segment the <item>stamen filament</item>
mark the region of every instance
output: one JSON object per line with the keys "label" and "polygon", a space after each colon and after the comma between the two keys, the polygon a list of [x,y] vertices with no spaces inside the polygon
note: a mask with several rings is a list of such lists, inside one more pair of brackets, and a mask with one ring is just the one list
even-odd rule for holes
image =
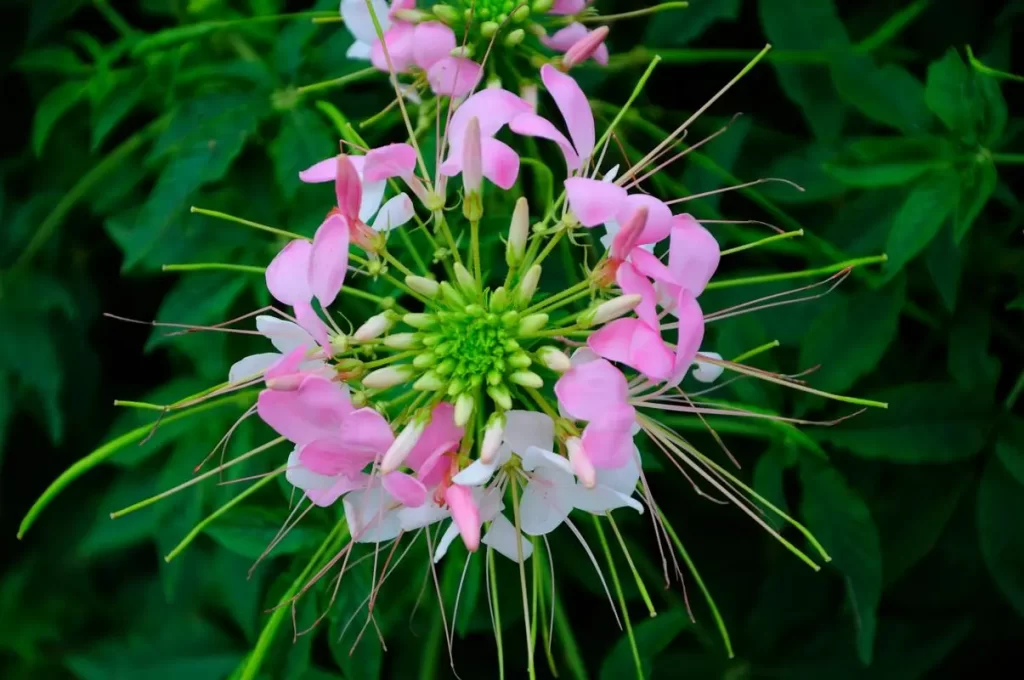
{"label": "stamen filament", "polygon": [[638,680],[643,680],[645,676],[630,618],[628,612],[624,595],[615,564],[598,516],[594,515],[593,520],[611,575],[619,604],[625,623],[625,627],[634,662]]}
{"label": "stamen filament", "polygon": [[759,247],[773,242],[792,238],[801,237],[804,235],[803,229],[787,232],[767,237],[751,243],[745,244],[721,251],[722,256],[728,255]]}
{"label": "stamen filament", "polygon": [[272,227],[238,217],[223,212],[205,209],[194,206],[190,206],[190,212],[194,214],[199,214],[223,220],[232,222],[292,239],[310,240],[307,237],[288,231]]}
{"label": "stamen filament", "polygon": [[162,271],[169,272],[204,271],[217,271],[219,270],[258,274],[262,275],[265,274],[266,268],[252,265],[246,265],[226,263],[184,263],[182,264],[166,264],[162,265]]}
{"label": "stamen filament", "polygon": [[718,289],[746,285],[752,285],[792,279],[810,277],[834,273],[859,266],[882,263],[886,262],[888,258],[886,254],[852,259],[822,267],[802,270],[795,272],[788,272],[714,281],[706,285],[706,290]]}
{"label": "stamen filament", "polygon": [[371,66],[345,75],[338,78],[327,80],[296,88],[295,92],[300,95],[304,95],[325,90],[368,79],[380,73],[376,68]]}
{"label": "stamen filament", "polygon": [[621,534],[619,531],[610,511],[605,513],[605,516],[608,520],[633,575],[637,586],[643,600],[648,609],[651,618],[657,617],[657,613],[643,581],[638,572]]}

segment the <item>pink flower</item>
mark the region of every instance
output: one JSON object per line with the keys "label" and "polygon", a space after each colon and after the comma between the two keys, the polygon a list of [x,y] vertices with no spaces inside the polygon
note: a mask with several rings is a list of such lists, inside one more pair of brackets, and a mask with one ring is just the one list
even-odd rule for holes
{"label": "pink flower", "polygon": [[[604,41],[608,31],[606,27],[602,27],[596,31],[592,31],[583,24],[575,21],[552,35],[542,37],[541,42],[547,47],[558,52],[566,53],[567,61],[575,46],[579,53],[578,60],[566,65],[573,65],[592,57],[597,63],[603,66],[607,65],[609,61],[609,50]],[[556,13],[553,8],[551,14]],[[576,12],[564,12],[568,14]]]}
{"label": "pink flower", "polygon": [[664,202],[646,194],[630,194],[623,188],[610,182],[582,177],[575,177],[565,180],[568,205],[583,227],[590,228],[611,223],[624,224],[640,207],[644,207],[649,211],[645,228],[635,242],[639,245],[657,243],[669,236],[673,222],[671,210]]}
{"label": "pink flower", "polygon": [[633,453],[632,438],[636,415],[635,409],[628,401],[628,384],[624,375],[607,360],[581,353],[573,359],[574,366],[559,379],[554,388],[560,406],[568,416],[574,419],[589,422],[582,433],[582,444],[593,466],[598,469],[619,468],[627,464]]}
{"label": "pink flower", "polygon": [[547,139],[555,142],[560,146],[570,171],[578,170],[593,153],[595,144],[595,123],[588,99],[574,79],[562,73],[548,63],[541,68],[541,77],[547,89],[554,99],[568,130],[571,142],[548,120],[532,112],[520,115],[511,121],[510,128],[519,134]]}
{"label": "pink flower", "polygon": [[519,116],[532,113],[532,107],[523,99],[503,89],[489,88],[473,95],[460,105],[453,115],[447,130],[449,152],[440,169],[442,174],[449,177],[458,175],[463,171],[464,153],[470,121],[475,117],[479,122],[480,130],[481,168],[483,176],[503,189],[510,189],[515,183],[519,169],[519,157],[511,147],[493,138],[503,127]]}
{"label": "pink flower", "polygon": [[293,389],[297,384],[296,379],[301,376],[314,375],[329,377],[334,373],[333,369],[320,357],[320,353],[312,352],[318,344],[312,336],[300,326],[273,316],[261,315],[256,317],[256,326],[259,333],[269,340],[277,351],[250,355],[233,364],[229,372],[229,382],[235,383],[245,381],[261,375],[267,380],[269,388],[280,389],[287,386]]}

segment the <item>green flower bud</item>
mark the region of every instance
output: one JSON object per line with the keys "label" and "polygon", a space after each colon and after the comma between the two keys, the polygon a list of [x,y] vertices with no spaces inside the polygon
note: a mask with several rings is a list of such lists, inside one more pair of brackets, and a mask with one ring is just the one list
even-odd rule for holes
{"label": "green flower bud", "polygon": [[[500,28],[500,24],[494,21],[484,21],[480,27],[481,35],[485,38],[492,38]],[[480,11],[481,18],[483,18],[484,12]]]}
{"label": "green flower bud", "polygon": [[475,399],[470,393],[462,393],[457,398],[455,404],[455,412],[454,416],[455,424],[459,427],[464,427],[469,421],[473,413],[475,405]]}
{"label": "green flower bud", "polygon": [[413,384],[413,388],[420,391],[437,391],[445,388],[446,382],[434,371],[429,371],[423,375]]}
{"label": "green flower bud", "polygon": [[504,46],[511,48],[521,44],[525,38],[525,31],[522,29],[516,29],[508,33],[504,40]]}
{"label": "green flower bud", "polygon": [[518,385],[536,389],[543,386],[543,381],[539,375],[530,371],[518,371],[513,373],[509,377],[510,381]]}
{"label": "green flower bud", "polygon": [[518,330],[518,335],[529,335],[538,332],[546,326],[549,318],[548,314],[540,313],[536,313],[523,318],[519,323]]}
{"label": "green flower bud", "polygon": [[437,359],[436,355],[432,352],[428,352],[419,353],[413,360],[413,365],[417,368],[422,370],[431,367],[436,363]]}
{"label": "green flower bud", "polygon": [[403,321],[408,325],[418,329],[426,329],[431,328],[437,325],[438,319],[433,314],[417,313],[409,313],[404,315]]}
{"label": "green flower bud", "polygon": [[457,23],[460,19],[459,11],[450,5],[444,4],[437,4],[432,7],[432,10],[434,16],[444,23],[450,25]]}
{"label": "green flower bud", "polygon": [[494,386],[488,387],[487,392],[496,405],[505,410],[510,410],[512,407],[512,402],[511,393],[505,385]]}

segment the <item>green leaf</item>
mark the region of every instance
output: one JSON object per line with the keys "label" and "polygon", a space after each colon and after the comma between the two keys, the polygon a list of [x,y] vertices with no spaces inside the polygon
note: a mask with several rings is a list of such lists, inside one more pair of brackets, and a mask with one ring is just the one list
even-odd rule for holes
{"label": "green leaf", "polygon": [[[247,558],[256,559],[266,550],[283,525],[285,515],[254,506],[235,507],[207,528],[207,533],[223,546],[234,553]],[[271,556],[289,555],[306,550],[323,540],[324,535],[308,518],[289,531],[271,552]]]}
{"label": "green leaf", "polygon": [[68,112],[84,95],[87,89],[86,84],[79,81],[70,81],[57,86],[46,95],[37,107],[33,123],[32,140],[32,147],[36,156],[41,156],[46,142],[54,126],[64,114]]}
{"label": "green leaf", "polygon": [[648,23],[645,36],[644,44],[653,47],[678,47],[686,44],[703,34],[706,29],[721,20],[735,21],[739,14],[741,4],[740,0],[702,0],[691,4],[677,17],[660,15],[653,17]]}
{"label": "green leaf", "polygon": [[842,97],[869,118],[909,134],[926,132],[931,125],[932,117],[925,103],[924,86],[907,70],[895,64],[885,64],[879,68],[868,55],[850,55],[833,61],[831,72],[836,88]]}
{"label": "green leaf", "polygon": [[962,170],[960,176],[960,189],[959,200],[954,218],[954,230],[955,240],[959,244],[970,229],[991,197],[995,190],[998,179],[998,174],[994,164],[988,154],[979,155],[978,161]]}
{"label": "green leaf", "polygon": [[[728,131],[702,147],[701,151],[722,169],[731,171],[741,150],[742,146],[752,127],[752,118],[740,118],[731,124]],[[693,194],[714,190],[722,186],[721,172],[712,172],[695,163],[690,163],[684,172],[682,181]],[[700,200],[717,211],[721,199],[721,195],[712,195]]]}
{"label": "green leaf", "polygon": [[1007,107],[997,82],[990,77],[979,73],[965,64],[955,49],[950,48],[943,57],[929,65],[925,95],[928,106],[940,119],[948,129],[969,144],[981,143],[987,145],[992,145],[1001,138],[1007,119]]}
{"label": "green leaf", "polygon": [[172,499],[113,520],[109,514],[160,491],[157,477],[151,469],[139,468],[118,476],[100,498],[92,525],[82,538],[73,554],[78,559],[88,560],[119,551],[150,539],[167,512],[173,510],[179,499]]}
{"label": "green leaf", "polygon": [[130,84],[127,86],[118,88],[103,99],[93,112],[92,119],[91,148],[95,150],[100,147],[106,137],[132,110],[140,100],[144,89],[137,84]]}
{"label": "green leaf", "polygon": [[899,271],[930,243],[955,208],[959,189],[959,181],[957,175],[949,170],[927,175],[912,188],[895,219],[887,241],[886,253],[889,259],[887,267],[888,274],[893,275]]}
{"label": "green leaf", "polygon": [[882,562],[880,542],[877,529],[865,502],[846,482],[838,471],[819,462],[806,459],[801,463],[801,476],[804,492],[801,509],[809,528],[829,552],[833,559],[832,564],[843,574],[852,608],[856,631],[856,645],[860,662],[867,666],[872,662],[877,622],[876,615],[882,589]]}
{"label": "green leaf", "polygon": [[989,346],[991,338],[990,318],[987,310],[975,305],[964,306],[957,314],[950,332],[947,347],[947,364],[950,374],[963,390],[987,399],[991,402],[1000,371],[1000,362],[989,354]]}
{"label": "green leaf", "polygon": [[293,109],[286,114],[277,138],[271,143],[270,150],[274,165],[275,176],[279,187],[287,200],[292,200],[302,183],[298,177],[298,173],[317,162],[337,153],[336,139],[322,117],[307,109]]}
{"label": "green leaf", "polygon": [[1007,471],[1024,487],[1024,422],[1021,418],[1011,417],[1006,424],[1006,430],[997,441],[995,449],[998,457]]}
{"label": "green leaf", "polygon": [[835,178],[847,185],[868,188],[906,184],[929,171],[950,166],[953,152],[948,142],[938,137],[897,138],[891,137],[862,137],[850,141],[839,155],[825,164],[825,169]]}
{"label": "green leaf", "polygon": [[928,247],[926,254],[926,262],[929,273],[934,284],[947,311],[952,312],[956,308],[956,304],[962,269],[961,254],[954,239],[952,223],[947,223]]}
{"label": "green leaf", "polygon": [[[1024,487],[1002,464],[999,457],[993,456],[987,464],[978,490],[977,505],[977,518],[978,536],[982,554],[990,574],[998,587],[1020,614],[1024,616],[1024,531],[1020,520],[1024,515]],[[1018,445],[1017,456],[1022,454]]]}
{"label": "green leaf", "polygon": [[827,441],[851,451],[864,458],[900,463],[947,463],[966,459],[975,455],[984,447],[991,418],[986,404],[982,404],[952,383],[911,383],[874,392],[870,396],[889,403],[889,409],[872,409],[837,427],[810,432],[816,439]]}
{"label": "green leaf", "polygon": [[[642,621],[634,625],[633,631],[644,672],[643,678],[651,678],[655,657],[665,650],[688,625],[686,613],[679,609],[671,609],[653,618]],[[605,658],[599,676],[601,680],[616,680],[635,677],[636,671],[629,639],[622,635]]]}
{"label": "green leaf", "polygon": [[55,73],[67,75],[88,73],[91,69],[69,46],[46,47],[26,52],[19,56],[15,64],[18,69],[29,72],[38,73]]}
{"label": "green leaf", "polygon": [[44,317],[15,314],[0,307],[0,370],[15,378],[34,395],[35,399],[27,400],[30,407],[41,406],[42,413],[45,417],[51,441],[57,444],[62,438],[64,426],[64,416],[60,403],[64,380],[59,351],[55,343],[56,337],[49,328]]}
{"label": "green leaf", "polygon": [[816,318],[801,344],[800,363],[803,367],[822,366],[808,380],[815,388],[838,393],[844,392],[854,385],[859,378],[875,369],[897,335],[900,313],[905,300],[905,280],[901,277],[878,291],[866,291],[832,300]]}
{"label": "green leaf", "polygon": [[[764,454],[759,457],[753,473],[753,487],[755,491],[785,513],[789,512],[784,487],[784,474],[787,468],[791,466],[793,460],[786,460],[792,456],[791,449],[777,442]],[[766,513],[762,518],[776,530],[781,530],[786,524],[785,520],[775,513]]]}
{"label": "green leaf", "polygon": [[[849,38],[831,0],[808,3],[801,0],[760,0],[759,6],[762,24],[769,41],[779,50],[838,51],[849,47]],[[840,134],[845,118],[845,105],[834,93],[834,86],[828,71],[817,66],[774,63],[774,67],[783,89],[789,98],[799,106],[815,134],[820,140],[833,140]]]}

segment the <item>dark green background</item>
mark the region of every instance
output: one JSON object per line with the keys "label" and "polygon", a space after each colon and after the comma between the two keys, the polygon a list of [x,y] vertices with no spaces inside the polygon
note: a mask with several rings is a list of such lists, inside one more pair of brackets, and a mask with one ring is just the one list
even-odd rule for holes
{"label": "dark green background", "polygon": [[[892,408],[805,434],[765,424],[715,422],[755,488],[805,520],[835,560],[816,575],[736,510],[699,499],[673,468],[648,455],[652,485],[719,604],[737,653],[730,661],[691,577],[686,590],[698,623],[688,623],[679,584],[665,591],[648,518],[623,517],[621,525],[661,615],[650,620],[620,560],[640,650],[653,677],[901,678],[966,676],[991,663],[1019,665],[1024,613],[1024,420],[1013,403],[1022,386],[1023,210],[1019,198],[1022,82],[983,74],[967,62],[966,45],[987,67],[1024,74],[1012,41],[1024,4],[947,1],[692,0],[690,9],[613,25],[613,68],[579,72],[603,120],[624,101],[653,52],[665,58],[621,129],[624,150],[634,159],[719,89],[766,40],[777,49],[694,127],[691,143],[742,111],[729,134],[661,174],[652,185],[665,199],[767,176],[784,176],[805,186],[804,194],[773,183],[691,204],[697,217],[765,220],[805,237],[723,260],[719,278],[787,271],[886,252],[890,262],[855,273],[835,294],[820,300],[713,324],[706,346],[730,357],[775,338],[782,344],[756,365],[790,373],[821,365],[807,380],[822,389],[886,399]],[[111,437],[147,421],[147,414],[114,412],[113,398],[166,402],[223,379],[227,365],[259,345],[221,336],[162,337],[162,333],[101,319],[100,312],[194,323],[216,322],[266,303],[260,277],[160,273],[167,262],[228,261],[265,265],[280,242],[187,213],[189,204],[215,208],[308,234],[320,221],[329,195],[298,183],[296,171],[332,152],[336,141],[331,123],[313,104],[322,98],[358,121],[389,101],[382,79],[300,98],[288,89],[360,69],[343,57],[350,38],[339,24],[234,24],[139,53],[135,31],[158,35],[173,26],[308,9],[308,4],[273,0],[146,0],[113,4],[130,26],[125,40],[92,2],[65,0],[8,1],[1,8],[4,113],[0,249],[0,542],[0,676],[7,678],[225,678],[252,647],[271,607],[323,537],[329,517],[312,517],[247,581],[247,570],[286,514],[286,497],[275,484],[225,518],[169,566],[161,558],[195,522],[242,487],[209,485],[114,522],[108,512],[184,480],[237,414],[224,410],[164,429],[145,447],[129,447],[67,489],[20,543],[13,538],[26,508],[62,470]],[[286,622],[263,667],[267,678],[445,677],[449,674],[432,588],[413,614],[423,575],[421,558],[411,559],[378,602],[390,645],[383,656],[371,632],[349,658],[352,635],[337,644],[340,613],[293,646]],[[630,677],[633,663],[590,566],[570,534],[553,534],[559,596],[592,676]],[[497,676],[486,606],[481,598],[459,625],[454,655],[462,678]],[[738,381],[729,396],[738,402],[809,418],[830,418],[850,411],[761,384]],[[506,660],[510,678],[526,674],[515,573],[502,563]],[[711,290],[700,301],[710,311],[781,287]],[[369,581],[358,571],[345,581],[339,613],[357,604]],[[715,446],[689,419],[672,423],[709,453]],[[766,232],[716,227],[726,245],[752,240]],[[239,433],[236,452],[267,433],[255,426]],[[462,561],[455,551],[440,578],[457,581]],[[637,3],[597,1],[603,13],[634,9]],[[553,653],[563,676],[570,676],[558,642]],[[387,137],[386,126],[367,133],[372,142]],[[594,543],[589,518],[578,521]]]}

